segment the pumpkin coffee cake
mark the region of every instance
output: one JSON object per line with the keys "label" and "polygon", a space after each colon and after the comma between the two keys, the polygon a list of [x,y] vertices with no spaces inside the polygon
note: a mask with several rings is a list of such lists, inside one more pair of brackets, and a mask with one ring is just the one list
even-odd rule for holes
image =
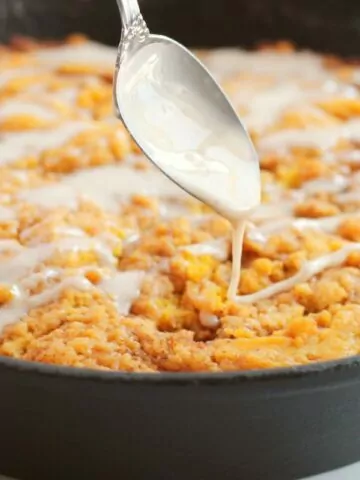
{"label": "pumpkin coffee cake", "polygon": [[251,52],[233,49],[196,52],[223,86],[250,131],[261,159],[262,203],[247,226],[238,301],[229,301],[226,296],[231,270],[231,228],[228,222],[175,186],[142,156],[113,112],[112,79],[116,50],[74,35],[61,44],[41,44],[20,38],[0,51],[0,354],[30,361],[111,370],[151,372],[223,371],[279,367],[328,360],[360,353],[360,68],[344,61],[307,52],[299,52],[285,42]]}

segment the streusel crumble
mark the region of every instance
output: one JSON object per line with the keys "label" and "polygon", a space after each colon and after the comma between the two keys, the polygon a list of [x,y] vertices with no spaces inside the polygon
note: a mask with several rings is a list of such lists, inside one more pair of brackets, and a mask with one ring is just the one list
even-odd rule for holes
{"label": "streusel crumble", "polygon": [[359,354],[360,346],[360,69],[355,65],[307,52],[298,52],[285,43],[251,52],[232,49],[197,52],[222,84],[244,120],[254,140],[261,159],[263,203],[254,214],[246,232],[241,283],[238,291],[243,303],[230,302],[226,296],[231,270],[231,229],[229,223],[171,183],[141,155],[112,110],[112,77],[116,51],[74,35],[61,45],[45,45],[22,39],[0,51],[0,354],[40,362],[84,367],[130,371],[217,371],[266,368],[302,364]]}

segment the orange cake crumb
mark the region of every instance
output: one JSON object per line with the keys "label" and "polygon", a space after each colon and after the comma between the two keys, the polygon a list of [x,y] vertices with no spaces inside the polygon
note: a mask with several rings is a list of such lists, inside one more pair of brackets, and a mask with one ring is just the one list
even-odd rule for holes
{"label": "orange cake crumb", "polygon": [[[360,97],[357,83],[360,73],[359,67],[308,52],[298,52],[291,44],[267,45],[256,52],[211,50],[198,53],[224,87],[252,135],[260,157],[263,202],[247,226],[238,301],[228,301],[227,292],[231,272],[231,227],[227,221],[165,179],[143,156],[113,112],[111,80],[116,50],[74,35],[61,44],[41,44],[21,37],[1,50],[0,71],[0,354],[30,361],[69,366],[133,372],[211,372],[282,367],[340,358],[360,354]],[[321,266],[302,281],[285,283],[310,266]],[[291,286],[273,290],[278,284]]]}

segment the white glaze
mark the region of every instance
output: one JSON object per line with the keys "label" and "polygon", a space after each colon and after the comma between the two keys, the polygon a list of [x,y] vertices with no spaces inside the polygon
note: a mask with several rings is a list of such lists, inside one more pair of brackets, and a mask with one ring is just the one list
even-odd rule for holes
{"label": "white glaze", "polygon": [[2,261],[0,272],[0,282],[4,284],[10,284],[25,276],[49,257],[57,251],[62,252],[94,251],[103,265],[110,266],[114,265],[116,261],[110,249],[102,242],[95,238],[86,237],[63,238],[52,244],[41,244],[28,248],[21,245],[14,241],[4,240],[0,240],[0,252],[18,253]]}
{"label": "white glaze", "polygon": [[66,207],[74,210],[78,205],[78,194],[74,189],[64,183],[56,183],[58,184],[45,186],[24,191],[19,194],[19,199],[27,203],[50,209],[58,207]]}
{"label": "white glaze", "polygon": [[249,214],[260,202],[260,175],[259,164],[251,143],[243,132],[238,120],[208,79],[201,68],[184,50],[176,45],[155,42],[144,46],[127,59],[117,79],[116,91],[121,115],[134,137],[144,151],[154,163],[174,181],[192,195],[210,206],[234,224],[235,228],[234,242],[237,246],[233,250],[233,271],[229,294],[234,295],[240,278],[242,239],[244,228],[243,223]]}
{"label": "white glaze", "polygon": [[21,99],[10,100],[2,104],[0,110],[0,121],[6,120],[9,117],[20,115],[20,116],[27,115],[35,117],[45,121],[52,121],[56,119],[58,115],[49,106],[41,105],[35,101],[31,102],[29,100]]}
{"label": "white glaze", "polygon": [[341,139],[347,139],[351,141],[357,141],[360,137],[360,120],[352,120],[342,125],[324,128],[313,128],[308,130],[304,129],[288,129],[266,135],[260,140],[259,145],[260,150],[267,151],[286,152],[289,148],[294,147],[314,148],[321,150],[328,150],[336,146]]}
{"label": "white glaze", "polygon": [[[105,236],[90,240],[77,229],[69,228],[60,233],[65,237],[51,247],[37,244],[38,239],[27,249],[13,241],[0,240],[0,256],[13,255],[1,264],[0,279],[11,285],[15,298],[11,305],[0,309],[0,322],[15,321],[31,309],[55,300],[64,289],[71,288],[82,290],[96,288],[112,298],[120,314],[127,314],[133,301],[139,293],[143,276],[142,272],[117,272],[110,246],[116,241]],[[161,160],[172,177],[192,193],[211,205],[233,220],[235,216],[242,214],[257,203],[259,190],[254,164],[245,162],[248,152],[239,160],[238,153],[233,156],[232,142],[227,128],[221,133],[222,137],[214,139],[206,130],[210,116],[200,98],[194,99],[194,110],[199,110],[199,117],[186,110],[186,104],[180,102],[178,111],[174,111],[164,100],[166,92],[153,90],[145,95],[154,95],[153,102],[165,110],[150,118],[157,129],[162,115],[167,115],[168,136],[171,141],[161,147],[177,151],[174,157],[167,153]],[[324,68],[320,58],[311,54],[248,53],[234,50],[211,53],[204,59],[211,69],[222,70],[217,76],[225,77],[230,73],[252,72],[276,77],[278,85],[264,92],[253,91],[234,92],[238,101],[248,109],[245,118],[249,126],[261,129],[268,127],[281,116],[283,112],[297,104],[313,100],[311,88],[315,91],[321,83],[323,92],[318,98],[329,98],[334,95],[354,96],[354,89],[335,82]],[[62,206],[76,209],[81,198],[91,200],[107,210],[115,211],[122,201],[138,193],[177,200],[173,206],[166,204],[163,214],[169,216],[187,213],[181,202],[185,197],[182,191],[156,171],[142,172],[132,170],[128,164],[108,167],[99,167],[64,176],[60,183],[22,192],[18,199],[46,208]],[[360,122],[353,120],[342,125],[308,130],[296,129],[266,134],[258,144],[261,152],[275,151],[286,152],[293,147],[317,148],[342,161],[358,162],[358,154],[334,153],[330,151],[342,138],[357,142],[360,138]],[[266,242],[270,234],[286,228],[315,229],[331,233],[347,218],[354,218],[354,213],[319,219],[293,219],[292,211],[296,198],[284,199],[280,191],[278,199],[274,193],[271,205],[261,205],[251,216],[256,225],[247,231],[254,240]],[[7,81],[25,74],[37,73],[64,65],[92,65],[111,72],[117,50],[89,43],[84,45],[45,49],[35,53],[34,58],[40,65],[36,68],[20,68],[0,74],[0,85],[6,85]],[[85,129],[90,128],[91,124],[72,122],[47,131],[46,135],[38,131],[0,136],[0,164],[8,163],[26,155],[37,154],[45,149],[60,146]],[[64,272],[42,267],[42,263],[57,249],[74,251],[92,249],[96,252],[100,264],[109,270],[100,284],[95,287],[79,271],[77,276],[65,276]],[[305,263],[300,271],[293,277],[273,285],[255,294],[236,298],[240,303],[256,302],[292,288],[297,282],[304,281],[328,268],[341,264],[350,251],[358,251],[358,244],[350,244],[339,251]],[[336,201],[345,203],[359,200],[358,187],[354,186],[355,176],[349,182],[346,177],[338,175],[330,179],[315,180],[302,185],[297,199],[318,191],[333,193]],[[228,257],[227,240],[221,240],[183,247],[196,255],[212,255],[224,262]],[[32,113],[41,118],[50,119],[50,111],[36,104],[21,107],[16,99],[7,104],[2,103],[0,119],[18,113]],[[217,327],[219,319],[214,315],[201,311],[199,318],[201,323],[209,328]],[[10,207],[0,207],[0,224],[17,218]],[[71,103],[77,94],[75,89],[65,90],[56,93],[56,97]],[[35,286],[39,280],[49,284],[41,294],[29,296],[26,290]],[[177,163],[184,149],[197,150],[185,158],[187,167],[179,167]],[[228,145],[227,149],[213,153],[218,140]],[[298,78],[316,83],[310,88],[296,83]],[[235,170],[241,172],[235,183],[227,182]],[[201,158],[213,155],[213,169]],[[233,263],[235,275],[240,273],[240,259]],[[132,236],[124,241],[129,244],[138,238],[138,232],[133,232]],[[215,167],[217,162],[228,169],[223,175]],[[149,128],[149,117],[144,116],[142,128]],[[310,105],[314,114],[321,116],[321,111]],[[193,147],[198,139],[205,140],[202,145]],[[241,256],[241,249],[233,253],[234,258]],[[22,237],[31,236],[30,228]],[[237,285],[233,280],[232,297]],[[185,92],[174,90],[179,97]],[[291,82],[278,82],[288,77]],[[234,241],[233,248],[242,244]],[[177,123],[180,114],[184,114],[181,121]]]}
{"label": "white glaze", "polygon": [[228,257],[228,253],[227,242],[224,238],[214,240],[210,241],[196,244],[189,245],[184,247],[180,247],[180,250],[184,250],[189,252],[197,256],[205,255],[209,255],[221,261],[225,261]]}
{"label": "white glaze", "polygon": [[231,49],[218,49],[214,52],[211,52],[204,57],[204,62],[210,70],[216,73],[217,77],[224,78],[231,74],[246,72],[250,72],[262,75],[273,75],[279,78],[299,77],[313,80],[326,78],[328,75],[323,66],[321,57],[307,52],[291,53],[257,52],[246,52],[241,50]]}
{"label": "white glaze", "polygon": [[199,314],[199,320],[202,325],[204,327],[212,329],[218,327],[219,323],[219,319],[216,315],[202,311]]}
{"label": "white glaze", "polygon": [[104,279],[100,284],[100,288],[113,298],[117,306],[118,313],[125,315],[129,313],[133,301],[138,297],[144,276],[144,271],[125,271],[123,272],[118,272],[114,274],[109,278]]}
{"label": "white glaze", "polygon": [[[20,78],[41,74],[48,69],[41,67],[37,66],[31,66],[15,68],[4,70],[1,69],[0,74],[0,88],[5,88],[8,82],[10,82],[15,79]],[[0,61],[1,63],[1,58]]]}
{"label": "white glaze", "polygon": [[[63,291],[67,289],[73,289],[83,291],[91,289],[92,285],[85,277],[81,276],[66,277],[58,284],[46,289],[41,293],[35,295],[31,295],[20,285],[14,284],[11,290],[14,296],[11,303],[0,309],[0,328],[1,328],[21,318],[33,309],[40,307],[56,300]],[[48,278],[45,273],[43,279]]]}
{"label": "white glaze", "polygon": [[74,44],[63,46],[60,48],[48,48],[37,50],[34,54],[34,59],[42,64],[55,68],[65,65],[83,66],[92,66],[98,68],[103,68],[111,71],[114,69],[117,50],[116,48],[110,47],[93,42],[86,42],[84,43]]}
{"label": "white glaze", "polygon": [[352,213],[350,214],[342,214],[315,219],[303,218],[285,218],[277,220],[273,220],[256,227],[254,225],[248,234],[251,239],[262,242],[266,241],[269,235],[282,231],[283,229],[292,228],[296,229],[300,231],[307,229],[320,230],[329,233],[334,232],[342,222],[350,218],[354,218],[355,219],[360,218],[359,214]]}
{"label": "white glaze", "polygon": [[101,167],[80,171],[64,179],[63,184],[73,189],[73,191],[96,203],[105,209],[112,210],[116,209],[122,199],[127,199],[135,194],[140,194],[153,196],[163,198],[180,197],[185,198],[186,194],[158,171],[154,169],[139,172],[130,167],[121,164]]}
{"label": "white glaze", "polygon": [[275,295],[292,289],[296,285],[300,283],[305,282],[314,276],[329,268],[331,268],[342,265],[350,253],[360,251],[360,243],[355,243],[353,244],[348,244],[337,251],[305,262],[298,272],[293,276],[287,279],[271,285],[255,293],[236,297],[237,303],[248,304],[255,303]]}
{"label": "white glaze", "polygon": [[232,244],[232,272],[229,286],[228,291],[228,298],[233,301],[236,297],[238,287],[240,282],[241,272],[241,264],[243,244],[244,237],[246,225],[246,217],[238,219],[233,225]]}
{"label": "white glaze", "polygon": [[304,195],[319,192],[335,193],[340,192],[350,185],[351,180],[342,175],[337,174],[332,177],[328,179],[317,179],[309,181],[302,185],[301,191]]}
{"label": "white glaze", "polygon": [[[116,272],[116,259],[104,242],[96,238],[74,236],[61,239],[52,245],[42,245],[26,248],[14,241],[4,240],[0,241],[0,252],[7,252],[13,256],[3,259],[0,274],[0,284],[8,285],[13,294],[13,300],[0,310],[0,328],[22,317],[31,310],[56,300],[63,291],[70,288],[83,291],[95,288],[85,277],[86,267],[81,274],[81,269],[77,269],[76,275],[65,275],[59,270],[42,266],[45,260],[57,251],[65,252],[89,251],[94,251],[98,258],[100,265],[110,269],[106,277],[96,288],[112,298],[121,314],[128,314],[132,301],[138,296],[144,273],[136,271]],[[45,288],[41,293],[34,295],[30,294],[29,290],[36,287],[39,282],[45,283]],[[54,285],[48,282],[55,279],[60,280]]]}
{"label": "white glaze", "polygon": [[0,204],[0,224],[2,223],[6,223],[15,219],[16,219],[16,217],[12,209],[7,207],[1,206]]}
{"label": "white glaze", "polygon": [[251,145],[243,134],[237,120],[222,111],[223,103],[214,104],[207,98],[206,84],[202,93],[184,74],[186,63],[193,69],[193,63],[182,50],[173,45],[151,44],[139,50],[131,60],[125,64],[123,73],[119,76],[117,90],[121,111],[127,125],[151,159],[177,183],[194,196],[211,206],[227,218],[237,219],[241,215],[258,205],[260,198],[259,167],[256,157]]}
{"label": "white glaze", "polygon": [[80,122],[68,122],[56,128],[47,130],[46,133],[39,130],[24,132],[13,134],[8,134],[0,137],[0,165],[10,163],[23,157],[37,154],[47,149],[56,148],[69,141],[79,133],[87,129],[92,127],[91,124]]}
{"label": "white glaze", "polygon": [[[163,175],[156,168],[139,172],[124,164],[118,164],[82,170],[66,176],[60,182],[22,192],[18,197],[23,201],[46,208],[65,207],[72,209],[76,208],[81,198],[90,201],[107,210],[113,211],[118,208],[122,200],[127,200],[136,194],[163,198],[186,199],[186,193]],[[168,205],[169,211],[171,211],[171,205]]]}

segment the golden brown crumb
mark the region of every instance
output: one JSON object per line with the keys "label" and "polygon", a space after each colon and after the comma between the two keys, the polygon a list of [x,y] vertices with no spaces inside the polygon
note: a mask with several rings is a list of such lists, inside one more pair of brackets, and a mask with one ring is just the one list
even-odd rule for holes
{"label": "golden brown crumb", "polygon": [[[112,106],[111,65],[94,61],[76,62],[66,59],[50,68],[34,57],[45,49],[87,46],[88,40],[80,35],[72,35],[61,45],[50,42],[39,44],[33,40],[19,37],[1,50],[0,73],[9,73],[8,79],[0,84],[0,106],[30,103],[34,107],[19,113],[16,108],[0,118],[0,136],[22,141],[23,135],[36,132],[48,139],[53,130],[78,122],[86,125],[61,142],[47,145],[38,151],[29,144],[15,158],[3,159],[0,151],[0,271],[24,253],[13,281],[0,280],[0,310],[10,313],[20,293],[34,300],[18,318],[10,318],[0,335],[0,354],[45,363],[111,370],[154,372],[223,371],[293,366],[359,354],[360,347],[360,248],[350,252],[344,261],[271,297],[246,305],[226,299],[231,270],[231,225],[196,200],[161,199],[136,190],[127,199],[120,196],[118,210],[112,210],[81,194],[75,203],[63,193],[59,204],[39,200],[36,193],[65,184],[77,174],[106,166],[124,166],[134,169],[140,177],[154,170],[119,121],[115,121]],[[249,128],[260,153],[265,216],[256,218],[246,233],[239,295],[253,294],[296,275],[306,263],[360,241],[360,220],[357,213],[360,163],[356,141],[349,137],[336,139],[329,146],[317,130],[326,129],[333,135],[360,115],[359,92],[353,89],[356,68],[337,59],[317,57],[322,69],[320,79],[289,77],[283,88],[293,87],[310,93],[285,107],[266,123],[266,112],[251,117],[252,101],[241,102],[241,94],[271,96],[279,81],[274,72],[238,71],[223,76],[223,85],[245,119],[258,120]],[[133,300],[129,314],[118,312],[115,292],[107,292],[103,286],[112,274],[136,271],[144,271],[140,292]],[[274,54],[284,61],[302,61],[289,42],[280,42],[275,45],[262,45],[262,54]],[[222,255],[200,254],[191,247],[220,241]],[[299,144],[271,143],[279,135],[290,136],[295,133],[301,135]],[[325,73],[338,87],[335,94],[328,94],[323,82]],[[206,63],[218,52],[198,52]],[[25,266],[29,251],[36,261],[27,271]],[[315,142],[308,144],[302,138],[315,131]],[[324,222],[337,218],[333,228]],[[293,224],[294,218],[311,223]]]}

